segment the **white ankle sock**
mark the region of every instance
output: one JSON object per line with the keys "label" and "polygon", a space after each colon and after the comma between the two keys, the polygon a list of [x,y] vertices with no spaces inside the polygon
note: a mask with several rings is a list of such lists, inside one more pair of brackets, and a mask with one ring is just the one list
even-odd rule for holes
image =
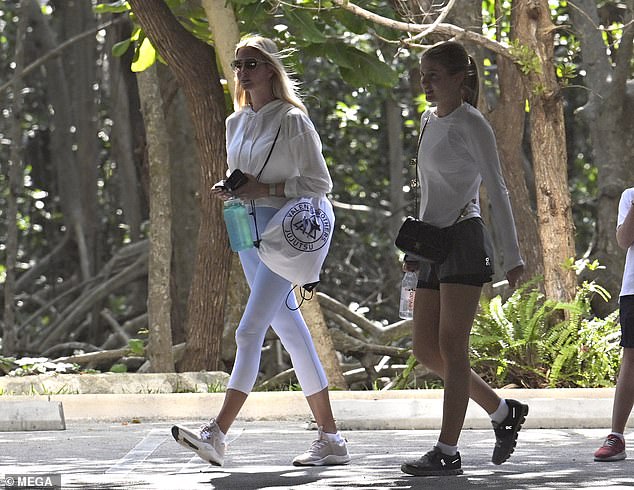
{"label": "white ankle sock", "polygon": [[458,446],[452,446],[438,441],[435,445],[442,453],[447,455],[449,456],[453,456],[457,454],[457,452]]}
{"label": "white ankle sock", "polygon": [[324,438],[330,442],[340,443],[345,440],[344,439],[340,433],[340,432],[333,433],[329,433],[322,431],[322,434]]}
{"label": "white ankle sock", "polygon": [[505,400],[506,399],[501,399],[500,403],[496,411],[490,414],[491,421],[498,423],[502,423],[507,417],[509,412],[509,408]]}
{"label": "white ankle sock", "polygon": [[215,420],[213,422],[216,426],[218,435],[220,436],[220,440],[223,444],[225,442],[226,438],[226,434],[222,432]]}
{"label": "white ankle sock", "polygon": [[612,435],[619,437],[623,442],[625,442],[624,438],[624,434],[615,432],[611,432],[611,436]]}

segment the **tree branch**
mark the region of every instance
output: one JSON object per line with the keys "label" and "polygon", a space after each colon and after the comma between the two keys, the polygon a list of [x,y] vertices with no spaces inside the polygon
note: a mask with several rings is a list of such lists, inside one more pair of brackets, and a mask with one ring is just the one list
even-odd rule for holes
{"label": "tree branch", "polygon": [[367,333],[379,343],[384,343],[392,338],[401,337],[411,330],[411,320],[405,320],[397,322],[387,326],[379,325],[352,311],[334,299],[318,291],[317,296],[322,307],[339,315],[357,326]]}
{"label": "tree branch", "polygon": [[346,10],[364,19],[379,25],[401,31],[412,33],[423,33],[428,34],[432,32],[436,32],[446,35],[453,36],[457,39],[463,39],[482,46],[499,55],[509,59],[515,63],[516,59],[510,53],[507,46],[499,42],[490,39],[485,36],[456,26],[452,24],[443,23],[423,24],[416,24],[389,19],[362,8],[346,0],[333,0],[333,3]]}

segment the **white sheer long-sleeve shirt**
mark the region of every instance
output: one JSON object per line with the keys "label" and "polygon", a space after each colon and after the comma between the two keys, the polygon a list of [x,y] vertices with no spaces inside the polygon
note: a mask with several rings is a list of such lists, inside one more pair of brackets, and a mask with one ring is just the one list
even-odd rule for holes
{"label": "white sheer long-sleeve shirt", "polygon": [[502,174],[493,130],[482,114],[471,105],[464,103],[447,116],[438,117],[434,107],[422,114],[421,125],[424,129],[418,155],[418,168],[421,200],[419,214],[422,220],[440,227],[446,227],[454,224],[465,204],[467,208],[461,220],[480,216],[479,190],[481,183],[485,185],[491,204],[493,218],[501,235],[504,269],[508,271],[523,263],[520,251],[508,193]]}

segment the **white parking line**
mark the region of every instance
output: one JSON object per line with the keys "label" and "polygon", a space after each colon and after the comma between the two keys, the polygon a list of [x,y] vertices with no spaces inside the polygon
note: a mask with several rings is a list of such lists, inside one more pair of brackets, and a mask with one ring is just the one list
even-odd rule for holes
{"label": "white parking line", "polygon": [[203,461],[196,455],[191,458],[177,473],[196,473],[201,472],[211,467],[209,463]]}
{"label": "white parking line", "polygon": [[113,473],[126,475],[131,472],[134,468],[138,466],[154,452],[169,436],[165,429],[152,429],[144,439],[142,440],[115,464],[104,473]]}

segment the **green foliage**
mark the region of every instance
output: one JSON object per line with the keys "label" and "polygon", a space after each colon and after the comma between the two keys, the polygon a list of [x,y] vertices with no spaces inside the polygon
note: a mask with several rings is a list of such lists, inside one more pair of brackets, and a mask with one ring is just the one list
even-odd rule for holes
{"label": "green foliage", "polygon": [[442,380],[435,375],[428,375],[423,378],[422,379],[416,376],[415,368],[418,364],[418,362],[414,356],[410,355],[402,372],[391,381],[389,389],[393,390],[416,389],[442,389],[443,387]]}
{"label": "green foliage", "polygon": [[[324,8],[323,4],[309,2],[271,4],[265,1],[232,0],[238,18],[241,33],[257,32],[275,39],[282,48],[294,48],[301,52],[301,57],[312,63],[319,59],[328,60],[338,72],[339,76],[351,87],[391,87],[398,83],[399,73],[395,68],[377,53],[375,38],[368,35],[367,23],[358,17],[336,8]],[[389,29],[381,28],[376,31],[386,38],[397,39],[399,34]],[[292,63],[302,74],[305,63]],[[387,12],[393,15],[393,11],[389,8]]]}
{"label": "green foliage", "polygon": [[111,366],[110,371],[110,372],[117,373],[126,373],[127,371],[127,365],[126,365],[122,363],[116,363]]}
{"label": "green foliage", "polygon": [[[406,363],[406,367],[393,381],[392,389],[396,390],[407,389],[411,388],[409,379],[412,375],[417,362],[416,358],[412,355],[410,355]],[[414,378],[414,384],[417,382]]]}
{"label": "green foliage", "polygon": [[17,367],[17,365],[15,362],[16,359],[13,357],[6,357],[0,356],[0,374],[5,375],[9,374],[9,373]]}
{"label": "green foliage", "polygon": [[353,46],[331,41],[320,45],[316,45],[306,48],[308,53],[317,56],[322,56],[331,61],[337,66],[342,77],[345,81],[353,87],[363,87],[374,84],[387,87],[394,86],[398,81],[398,76],[396,72],[373,54],[369,54]]}
{"label": "green foliage", "polygon": [[549,387],[563,386],[568,387],[611,387],[615,384],[619,366],[621,349],[619,344],[620,334],[617,310],[609,315],[605,319],[591,318],[581,318],[575,331],[573,324],[562,324],[562,328],[554,328],[548,340],[554,346],[552,354],[553,361],[551,370],[548,374]]}
{"label": "green foliage", "polygon": [[491,299],[482,298],[480,310],[474,322],[471,337],[471,346],[474,369],[486,377],[504,385],[510,383],[531,387],[543,377],[543,369],[544,347],[541,342],[541,334],[547,330],[548,322],[553,313],[567,308],[563,303],[546,299],[541,291],[534,286],[540,281],[536,279],[517,288],[505,303],[499,295]]}
{"label": "green foliage", "polygon": [[561,63],[557,65],[556,70],[557,77],[561,80],[562,85],[565,86],[569,85],[572,80],[577,76],[576,66],[571,64]]}
{"label": "green foliage", "polygon": [[140,339],[129,339],[128,344],[128,346],[132,354],[138,356],[144,356],[144,352],[145,348],[144,345],[144,341]]}
{"label": "green foliage", "polygon": [[514,39],[510,42],[509,51],[514,59],[515,63],[524,75],[538,74],[542,74],[542,67],[537,54],[531,47],[521,43],[518,39]]}
{"label": "green foliage", "polygon": [[322,30],[318,28],[314,21],[310,11],[299,8],[300,9],[286,9],[285,14],[290,30],[295,32],[296,37],[299,37],[311,43],[324,43],[327,39]]}
{"label": "green foliage", "polygon": [[108,3],[104,3],[96,5],[94,9],[96,13],[102,14],[111,13],[125,13],[130,11],[130,7],[127,1],[123,0],[119,0],[117,1]]}
{"label": "green foliage", "polygon": [[219,381],[216,381],[212,383],[207,383],[206,388],[206,392],[209,393],[222,393],[226,391],[226,385]]}
{"label": "green foliage", "polygon": [[137,41],[138,46],[135,52],[134,58],[130,69],[134,72],[140,72],[144,71],[150,67],[155,63],[157,56],[156,50],[150,41],[146,36],[141,36],[142,40]]}
{"label": "green foliage", "polygon": [[571,302],[558,302],[546,299],[538,287],[539,280],[535,279],[516,290],[505,303],[499,295],[490,300],[483,298],[471,335],[471,348],[474,369],[496,387],[511,384],[527,387],[591,387],[612,386],[619,363],[619,345],[618,311],[602,319],[592,316],[590,301],[596,294],[607,301],[609,293],[595,282],[585,282],[578,287],[575,297]]}
{"label": "green foliage", "polygon": [[[490,38],[503,42],[508,42],[511,31],[510,18],[511,20],[511,2],[501,2],[498,0],[484,0],[482,3],[483,34]],[[497,9],[500,9],[499,14]]]}
{"label": "green foliage", "polygon": [[[158,60],[163,62],[145,32],[136,24],[130,37],[117,42],[112,46],[112,55],[119,57],[123,56],[131,46],[134,52],[131,68],[132,72],[141,72],[152,66]],[[199,39],[205,42],[210,42],[211,38],[209,27],[204,9],[199,6],[194,8],[188,0],[166,0],[166,4],[174,15],[189,32]],[[108,3],[100,3],[93,8],[95,12],[101,14],[129,14],[132,21],[136,21],[128,1],[117,1]]]}

